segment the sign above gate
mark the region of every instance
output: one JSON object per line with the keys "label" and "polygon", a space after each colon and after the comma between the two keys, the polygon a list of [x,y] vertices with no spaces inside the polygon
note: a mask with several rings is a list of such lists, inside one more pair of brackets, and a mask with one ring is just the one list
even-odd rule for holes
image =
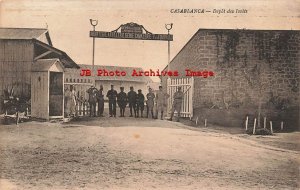
{"label": "sign above gate", "polygon": [[120,26],[121,28],[121,33],[135,33],[142,34],[143,32],[143,26],[139,25],[135,23],[128,23]]}
{"label": "sign above gate", "polygon": [[[154,40],[169,41],[173,41],[173,35],[169,34],[154,34],[148,31],[141,25],[134,23],[131,22],[120,26],[120,27],[115,30],[110,32],[98,31],[90,31],[90,37],[97,38],[106,38],[123,39],[127,39],[146,40]],[[120,31],[120,32],[117,31],[121,30]]]}

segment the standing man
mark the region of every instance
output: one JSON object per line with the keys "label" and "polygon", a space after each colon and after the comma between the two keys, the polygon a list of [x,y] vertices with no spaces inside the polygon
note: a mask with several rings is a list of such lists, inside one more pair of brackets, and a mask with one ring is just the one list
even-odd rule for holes
{"label": "standing man", "polygon": [[65,105],[64,110],[65,117],[69,117],[70,115],[70,108],[71,94],[69,88],[68,90],[68,86],[65,90],[64,95],[64,107]]}
{"label": "standing man", "polygon": [[104,105],[104,98],[103,91],[103,87],[104,86],[100,85],[100,88],[97,95],[98,105],[98,115],[99,117],[103,117]]}
{"label": "standing man", "polygon": [[149,94],[148,92],[146,96],[147,98],[146,104],[147,106],[147,117],[146,115],[147,119],[149,115],[149,110],[151,113],[152,118],[154,118],[154,116],[153,110],[154,104],[155,94],[153,93],[151,88],[149,88]]}
{"label": "standing man", "polygon": [[179,85],[178,89],[179,90],[175,92],[173,96],[174,100],[173,101],[172,107],[171,118],[169,119],[171,122],[175,111],[176,110],[178,114],[177,122],[179,122],[180,115],[182,102],[183,100],[184,94],[181,90],[181,88]]}
{"label": "standing man", "polygon": [[134,114],[136,118],[136,101],[137,93],[135,92],[133,87],[131,86],[127,96],[128,98],[129,105],[130,109],[130,117],[133,117],[132,113],[132,109],[134,110]]}
{"label": "standing man", "polygon": [[163,92],[162,86],[159,86],[159,90],[156,95],[156,104],[157,108],[156,113],[156,117],[157,119],[160,111],[161,115],[161,120],[163,120],[163,113],[167,106],[167,100],[169,97],[169,95],[168,94]]}
{"label": "standing man", "polygon": [[142,91],[140,88],[138,91],[136,103],[137,103],[137,108],[136,113],[137,111],[137,117],[139,117],[139,109],[141,112],[141,117],[143,118],[144,102],[145,98],[143,94],[142,95]]}
{"label": "standing man", "polygon": [[120,117],[125,117],[124,115],[126,106],[127,104],[127,95],[124,91],[124,87],[120,87],[120,91],[122,91],[118,94],[117,99],[118,105],[120,109]]}
{"label": "standing man", "polygon": [[110,117],[114,117],[112,116],[116,117],[116,99],[118,94],[116,90],[114,90],[114,85],[111,85],[111,89],[107,92],[107,96],[109,100],[109,113]]}
{"label": "standing man", "polygon": [[70,87],[70,89],[71,101],[69,101],[70,105],[70,110],[69,112],[71,117],[75,117],[76,116],[76,112],[77,98],[75,88],[72,84]]}
{"label": "standing man", "polygon": [[98,91],[94,86],[93,84],[86,92],[89,94],[89,98],[88,100],[90,107],[90,117],[96,117],[96,109],[97,95]]}

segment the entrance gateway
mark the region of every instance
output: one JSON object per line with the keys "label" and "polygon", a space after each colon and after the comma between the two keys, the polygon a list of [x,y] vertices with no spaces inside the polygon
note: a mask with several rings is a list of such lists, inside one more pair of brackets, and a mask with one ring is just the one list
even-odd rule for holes
{"label": "entrance gateway", "polygon": [[[176,92],[178,87],[182,87],[182,92],[184,93],[184,97],[182,102],[181,111],[181,117],[187,117],[191,119],[193,116],[193,107],[194,79],[193,77],[187,78],[176,78],[175,79],[169,78],[167,80],[167,92],[170,96],[169,100],[168,98],[168,103],[167,110],[168,108],[168,113],[172,113],[171,112],[173,101],[173,96],[175,92]],[[177,112],[177,110],[175,113],[176,116]]]}
{"label": "entrance gateway", "polygon": [[[100,31],[96,31],[95,28],[99,21],[90,19],[90,21],[95,30],[91,31],[89,36],[93,38],[93,67],[94,63],[95,38],[121,39],[142,40],[153,40],[168,41],[168,66],[170,61],[170,41],[173,41],[173,35],[169,33],[172,27],[172,24],[166,25],[166,28],[168,31],[168,34],[154,34],[146,30],[143,26],[133,22],[121,25],[119,28],[110,32]],[[188,117],[191,119],[193,116],[193,98],[194,78],[193,77],[189,78],[185,78],[175,79],[168,78],[167,87],[167,91],[170,96],[168,100],[168,113],[171,110],[173,101],[173,94],[177,91],[177,87],[181,86],[184,93],[184,97],[182,105],[181,117]]]}
{"label": "entrance gateway", "polygon": [[118,27],[117,29],[110,32],[100,31],[90,31],[90,37],[97,38],[101,38],[120,39],[126,39],[145,40],[152,40],[169,41],[173,41],[173,35],[169,34],[154,34],[146,30],[143,26],[136,23],[131,22],[131,23],[124,24]]}

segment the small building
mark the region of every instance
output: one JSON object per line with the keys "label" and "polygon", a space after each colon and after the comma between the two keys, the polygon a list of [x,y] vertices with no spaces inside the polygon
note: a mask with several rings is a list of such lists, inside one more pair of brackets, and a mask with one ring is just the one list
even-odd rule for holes
{"label": "small building", "polygon": [[[148,88],[150,83],[152,83],[152,79],[150,77],[142,76],[136,77],[131,75],[132,71],[134,70],[142,71],[142,68],[127,67],[113,66],[108,66],[94,65],[94,72],[91,65],[79,64],[80,69],[68,69],[70,68],[65,69],[65,88],[69,88],[70,85],[74,85],[75,89],[78,93],[78,97],[83,97],[86,101],[88,98],[88,94],[86,93],[87,89],[91,87],[91,85],[95,85],[96,88],[99,89],[101,84],[103,87],[103,91],[105,99],[107,99],[106,95],[107,91],[111,89],[111,85],[114,85],[114,90],[120,91],[120,87],[124,87],[124,91],[128,93],[130,86],[133,86],[135,91],[141,89],[144,94],[148,92]],[[117,70],[126,72],[126,76],[97,76],[97,70],[115,71]],[[87,69],[91,70],[94,76],[80,76],[81,69]]]}
{"label": "small building", "polygon": [[[178,79],[183,80],[192,76],[186,76],[188,69],[197,73],[204,71],[212,71],[215,75],[205,78],[203,76],[193,76],[193,95],[191,99],[194,113],[194,118],[198,117],[202,119],[206,119],[211,123],[229,126],[243,126],[246,116],[250,117],[252,122],[257,115],[260,104],[262,117],[266,117],[268,121],[272,120],[275,128],[279,126],[281,121],[290,129],[299,129],[299,76],[300,54],[300,31],[284,30],[247,30],[225,29],[199,29],[187,43],[173,59],[165,70],[178,70],[179,76],[171,77],[172,80]],[[166,91],[168,88],[168,77],[162,77],[162,84]]]}
{"label": "small building", "polygon": [[[23,98],[27,100],[31,100],[32,91],[31,84],[32,71],[36,72],[38,67],[44,71],[50,64],[45,67],[44,66],[45,61],[40,60],[51,59],[58,60],[63,67],[64,68],[79,68],[79,66],[63,51],[54,47],[51,40],[48,29],[34,28],[0,28],[0,112],[3,112],[3,108],[4,90],[9,89],[13,89],[15,96]],[[35,104],[30,107],[36,108]],[[49,72],[51,71],[51,67],[49,67]],[[49,86],[42,86],[48,88]],[[51,103],[50,107],[54,105]]]}
{"label": "small building", "polygon": [[40,59],[36,61],[34,68],[32,66],[31,77],[31,111],[32,109],[31,115],[33,118],[46,119],[44,120],[63,118],[64,116],[64,73],[63,66],[59,59]]}

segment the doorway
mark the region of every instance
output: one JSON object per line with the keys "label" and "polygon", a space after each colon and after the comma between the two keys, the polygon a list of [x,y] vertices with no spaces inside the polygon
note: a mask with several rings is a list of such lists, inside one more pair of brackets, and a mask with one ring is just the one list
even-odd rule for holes
{"label": "doorway", "polygon": [[64,100],[63,91],[63,73],[61,72],[50,72],[49,89],[49,116],[51,117],[59,116],[63,116],[63,109],[64,103],[63,98]]}

